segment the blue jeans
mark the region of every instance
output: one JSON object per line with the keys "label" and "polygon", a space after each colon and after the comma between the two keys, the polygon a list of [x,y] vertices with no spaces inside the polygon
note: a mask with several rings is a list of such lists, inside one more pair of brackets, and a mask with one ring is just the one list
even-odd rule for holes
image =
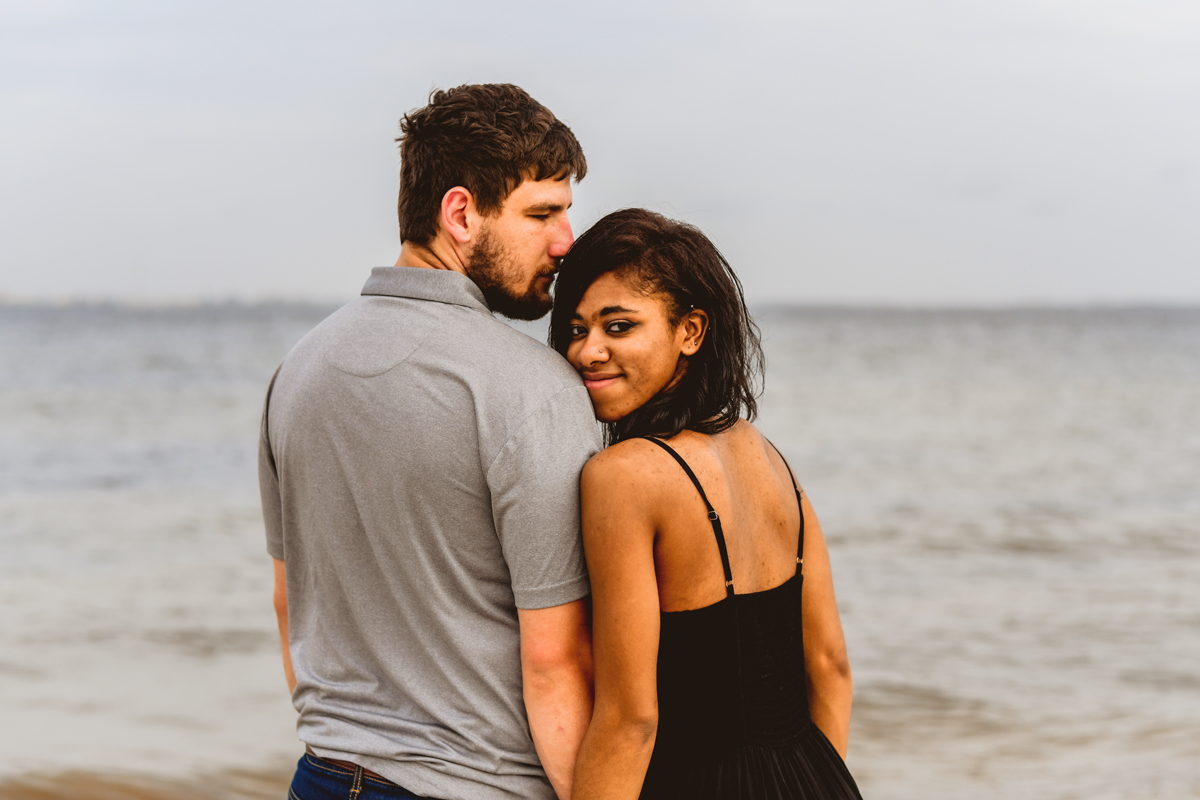
{"label": "blue jeans", "polygon": [[307,753],[299,761],[288,795],[289,800],[425,800],[392,782],[366,775],[361,768],[346,768]]}

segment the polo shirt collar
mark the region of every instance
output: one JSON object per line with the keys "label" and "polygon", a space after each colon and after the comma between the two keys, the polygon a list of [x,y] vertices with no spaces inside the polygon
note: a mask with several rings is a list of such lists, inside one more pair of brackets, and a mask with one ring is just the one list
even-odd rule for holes
{"label": "polo shirt collar", "polygon": [[403,297],[458,305],[479,310],[491,314],[480,288],[463,274],[450,270],[414,267],[375,267],[360,293],[365,296],[384,296]]}

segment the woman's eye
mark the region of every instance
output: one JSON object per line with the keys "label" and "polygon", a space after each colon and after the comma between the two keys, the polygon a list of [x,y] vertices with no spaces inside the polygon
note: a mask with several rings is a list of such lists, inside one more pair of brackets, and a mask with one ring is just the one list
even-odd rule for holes
{"label": "woman's eye", "polygon": [[606,327],[606,331],[610,333],[617,334],[628,332],[633,326],[632,322],[620,320],[609,323]]}
{"label": "woman's eye", "polygon": [[576,325],[572,325],[569,330],[571,338],[577,338],[586,335],[586,329],[582,326]]}

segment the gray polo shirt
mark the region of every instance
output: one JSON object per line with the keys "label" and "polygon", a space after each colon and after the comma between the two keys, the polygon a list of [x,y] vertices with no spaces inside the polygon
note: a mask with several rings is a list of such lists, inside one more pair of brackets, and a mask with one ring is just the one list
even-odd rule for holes
{"label": "gray polo shirt", "polygon": [[578,485],[581,468],[600,445],[599,429],[580,378],[558,354],[492,317],[475,283],[455,272],[413,268],[376,268],[358,298],[326,319],[299,342],[284,361],[268,392],[260,451],[260,479],[269,553],[286,565],[290,652],[297,683],[293,696],[300,738],[322,756],[354,761],[419,794],[440,798],[554,798],[532,744],[523,702],[517,610],[556,606],[582,598],[589,589],[580,539]]}

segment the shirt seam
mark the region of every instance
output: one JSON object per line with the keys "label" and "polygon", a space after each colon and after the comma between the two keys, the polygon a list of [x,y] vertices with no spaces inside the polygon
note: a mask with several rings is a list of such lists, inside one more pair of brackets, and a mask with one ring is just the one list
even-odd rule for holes
{"label": "shirt seam", "polygon": [[548,397],[521,420],[511,433],[497,449],[496,453],[488,464],[484,471],[490,487],[491,471],[509,443],[516,437],[535,415],[545,408],[563,393],[573,389],[584,388],[573,386],[563,386],[552,395]]}
{"label": "shirt seam", "polygon": [[[485,299],[477,298],[468,291],[466,293],[468,301],[460,301],[402,294],[367,292],[364,287],[359,296],[366,297],[393,297],[401,299],[410,299],[459,306],[479,311],[494,318],[494,313],[487,304]],[[478,288],[470,278],[465,278],[472,283]],[[412,291],[411,287],[405,291]]]}
{"label": "shirt seam", "polygon": [[381,297],[412,300],[457,306],[473,310],[494,318],[494,313],[487,306],[476,301],[469,303],[452,300],[403,294],[372,293],[362,292],[359,297]]}
{"label": "shirt seam", "polygon": [[[370,375],[362,375],[345,370],[335,364],[326,361],[329,367],[344,375],[362,380],[372,380],[388,374],[408,362],[422,349],[433,333],[445,327],[447,321],[439,316],[436,321],[413,346],[409,353],[400,360],[383,371]],[[443,303],[439,301],[426,298],[419,298],[403,297],[397,299],[408,299],[420,302],[428,302],[470,308],[453,303]],[[364,294],[360,297],[397,297],[394,295],[368,295]],[[489,311],[487,316],[491,316]]]}

